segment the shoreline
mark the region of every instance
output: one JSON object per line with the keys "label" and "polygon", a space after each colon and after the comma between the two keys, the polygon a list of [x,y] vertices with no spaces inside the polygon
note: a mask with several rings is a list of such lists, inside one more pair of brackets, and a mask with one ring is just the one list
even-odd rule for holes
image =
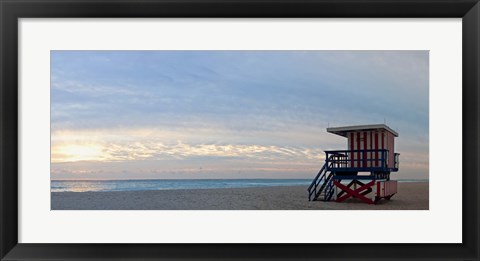
{"label": "shoreline", "polygon": [[429,181],[424,181],[418,182],[398,182],[398,193],[393,196],[391,200],[381,200],[375,205],[368,205],[356,199],[351,199],[341,203],[333,202],[314,201],[308,202],[307,186],[285,186],[265,187],[231,188],[187,189],[152,190],[112,191],[108,192],[51,192],[51,210],[397,210],[428,210]]}

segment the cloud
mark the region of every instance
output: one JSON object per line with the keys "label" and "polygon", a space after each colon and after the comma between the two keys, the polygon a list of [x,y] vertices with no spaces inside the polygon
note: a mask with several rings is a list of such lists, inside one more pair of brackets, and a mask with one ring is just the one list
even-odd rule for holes
{"label": "cloud", "polygon": [[[52,119],[55,126],[67,121],[73,126],[84,127],[97,124],[121,125],[126,124],[145,124],[153,119],[163,119],[162,124],[191,117],[215,120],[230,118],[262,116],[264,118],[293,119],[304,124],[312,124],[340,119],[347,122],[370,117],[380,123],[385,117],[390,121],[407,118],[407,122],[419,122],[428,116],[428,57],[424,52],[366,51],[360,52],[292,51],[274,52],[238,51],[131,52],[64,52],[54,55],[52,64],[53,86],[52,91],[53,115],[60,111],[64,117],[70,114],[70,118]],[[108,62],[98,62],[96,57],[108,57]],[[72,103],[84,105],[82,109],[71,107]],[[57,75],[58,70],[70,72],[65,75]],[[248,127],[256,126],[258,122],[254,121]]]}
{"label": "cloud", "polygon": [[[346,140],[324,132],[327,126],[383,123],[384,120],[401,134],[396,147],[403,153],[417,153],[428,156],[428,74],[429,70],[428,51],[127,51],[52,51],[51,123],[52,129],[52,154],[55,161],[142,161],[167,158],[189,159],[200,158],[204,159],[231,158],[274,160],[279,164],[286,159],[306,159],[327,149],[344,149]],[[419,157],[408,157],[408,162],[418,162]]]}
{"label": "cloud", "polygon": [[278,146],[272,145],[266,146],[254,144],[190,144],[179,141],[175,144],[167,144],[158,141],[146,140],[145,139],[132,142],[118,141],[108,141],[102,138],[102,141],[95,142],[91,140],[82,141],[78,140],[73,142],[54,142],[52,146],[52,155],[51,159],[53,163],[84,161],[98,161],[105,162],[150,160],[155,159],[159,160],[172,159],[186,159],[198,157],[208,160],[222,158],[236,158],[246,160],[263,160],[272,161],[297,160],[301,161],[310,160],[319,160],[323,159],[323,151],[317,148],[313,148],[282,146]]}

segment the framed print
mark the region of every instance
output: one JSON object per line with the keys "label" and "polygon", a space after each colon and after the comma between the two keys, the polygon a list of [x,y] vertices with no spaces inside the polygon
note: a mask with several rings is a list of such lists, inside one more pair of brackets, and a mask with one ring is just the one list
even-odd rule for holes
{"label": "framed print", "polygon": [[1,189],[0,256],[1,260],[100,259],[273,259],[280,258],[325,260],[412,259],[478,260],[478,41],[479,7],[477,1],[414,1],[404,2],[294,1],[248,2],[226,1],[55,1],[32,1],[2,1],[1,144]]}
{"label": "framed print", "polygon": [[[52,50],[50,54],[51,74],[51,210],[321,210],[382,210],[427,210],[429,205],[427,156],[428,148],[428,51],[414,50],[391,51],[235,50],[80,50]],[[383,113],[392,123],[334,127],[328,125],[367,121],[379,112],[379,107],[388,106],[388,98],[393,94],[399,99],[395,107],[410,118],[403,118],[403,142],[398,142],[404,164],[400,167],[400,154],[394,152],[399,133],[388,126],[394,123],[395,111]],[[389,79],[385,85],[399,84],[396,89],[378,88],[361,78],[366,68],[375,75],[395,75],[397,70],[403,70],[404,77],[414,80],[398,82]],[[361,88],[367,95],[362,99],[377,99],[378,105],[372,108],[362,108],[359,95],[347,96],[349,83],[338,80],[344,74],[357,81],[351,91]],[[335,107],[339,103],[345,104],[335,109],[336,117],[323,116],[323,112]],[[368,204],[336,204],[332,202],[352,202],[354,198]],[[340,149],[323,152],[317,148],[336,147]],[[327,122],[327,132],[320,131],[323,122]],[[300,90],[297,85],[300,78],[304,81]],[[331,133],[341,137],[337,143]],[[313,180],[308,172],[318,174]],[[387,67],[377,60],[388,61]],[[119,82],[132,82],[130,87]],[[308,201],[304,193],[308,185]],[[400,180],[395,176],[402,169]],[[413,91],[418,99],[409,97]],[[311,204],[321,200],[324,204]],[[394,196],[400,200],[389,201]],[[343,146],[346,138],[348,149]]]}

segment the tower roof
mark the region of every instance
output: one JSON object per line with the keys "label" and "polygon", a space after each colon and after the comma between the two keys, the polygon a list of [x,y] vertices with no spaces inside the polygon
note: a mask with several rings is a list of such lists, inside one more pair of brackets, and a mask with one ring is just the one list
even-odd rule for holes
{"label": "tower roof", "polygon": [[386,125],[384,124],[373,124],[371,125],[359,125],[353,126],[335,127],[327,128],[327,132],[333,133],[344,137],[347,137],[347,133],[358,131],[375,130],[385,130],[391,133],[396,137],[398,137],[398,133]]}

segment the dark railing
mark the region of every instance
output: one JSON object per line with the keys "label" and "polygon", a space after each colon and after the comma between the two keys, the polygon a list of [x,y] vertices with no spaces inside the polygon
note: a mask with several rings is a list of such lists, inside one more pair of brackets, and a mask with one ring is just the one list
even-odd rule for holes
{"label": "dark railing", "polygon": [[[316,200],[321,193],[322,191],[325,187],[327,183],[326,181],[330,178],[330,176],[326,176],[329,162],[328,157],[326,161],[326,162],[322,167],[316,176],[313,180],[311,184],[307,189],[309,193],[309,201]],[[320,187],[320,188],[317,187],[321,186]]]}
{"label": "dark railing", "polygon": [[344,171],[353,171],[357,170],[364,171],[382,171],[392,169],[398,169],[398,153],[395,153],[395,159],[394,164],[389,164],[388,159],[388,155],[389,151],[385,149],[374,150],[370,149],[371,150],[347,150],[325,151],[326,155],[327,170]]}
{"label": "dark railing", "polygon": [[325,187],[324,197],[324,201],[329,201],[332,197],[335,191],[334,189],[333,182],[333,178],[329,180],[326,189]]}
{"label": "dark railing", "polygon": [[316,199],[317,195],[317,189],[321,182],[322,184],[326,178],[326,174],[325,176],[326,170],[326,163],[325,163],[314,179],[311,184],[308,188],[309,196],[308,194],[309,201]]}

